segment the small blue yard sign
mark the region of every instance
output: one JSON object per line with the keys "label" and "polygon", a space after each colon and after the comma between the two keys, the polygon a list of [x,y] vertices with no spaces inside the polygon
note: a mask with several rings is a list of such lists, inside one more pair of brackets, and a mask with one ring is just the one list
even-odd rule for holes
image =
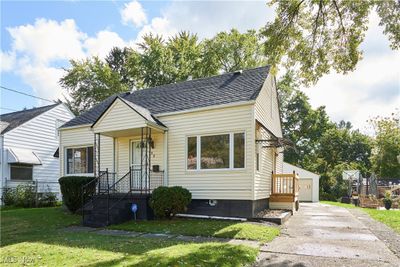
{"label": "small blue yard sign", "polygon": [[138,209],[138,207],[136,203],[132,203],[131,207],[131,211],[134,213],[134,218],[136,222],[136,213]]}

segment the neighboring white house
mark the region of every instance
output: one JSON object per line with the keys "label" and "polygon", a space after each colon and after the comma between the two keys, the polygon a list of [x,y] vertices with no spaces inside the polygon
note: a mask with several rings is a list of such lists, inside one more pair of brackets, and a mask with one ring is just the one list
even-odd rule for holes
{"label": "neighboring white house", "polygon": [[[67,123],[60,128],[61,139],[60,150],[60,175],[89,175],[108,180],[108,184],[116,192],[149,192],[160,185],[181,186],[190,190],[193,200],[189,207],[188,213],[199,214],[250,217],[269,206],[269,202],[272,191],[272,173],[282,173],[283,153],[282,133],[275,79],[268,66],[171,84],[126,93],[110,97],[90,110]],[[275,182],[275,194],[285,193],[291,203],[296,201],[294,179],[290,173],[286,183]],[[116,187],[112,185],[117,179],[122,179]],[[279,179],[286,178],[282,174]],[[292,208],[292,204],[284,207]]]}
{"label": "neighboring white house", "polygon": [[299,201],[310,202],[319,202],[319,181],[320,177],[319,175],[295,166],[289,163],[283,162],[283,172],[289,173],[294,171],[299,177]]}
{"label": "neighboring white house", "polygon": [[12,188],[22,183],[30,183],[37,184],[39,192],[50,191],[59,194],[58,178],[60,173],[58,152],[59,144],[59,135],[58,128],[66,122],[75,117],[72,113],[63,103],[56,104],[4,114],[0,116],[1,133],[0,138],[0,149],[1,153],[0,162],[1,195],[4,188]]}

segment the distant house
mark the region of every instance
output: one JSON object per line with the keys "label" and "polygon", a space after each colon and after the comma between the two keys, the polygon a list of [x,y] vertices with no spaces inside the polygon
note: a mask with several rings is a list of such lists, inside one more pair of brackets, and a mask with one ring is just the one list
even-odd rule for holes
{"label": "distant house", "polygon": [[13,188],[20,184],[34,184],[38,186],[38,191],[43,192],[48,190],[52,192],[59,193],[59,189],[58,180],[60,171],[59,168],[59,136],[58,127],[75,117],[72,113],[62,102],[56,104],[4,114],[0,116],[1,133],[0,138],[0,146],[1,154],[0,163],[1,187],[0,194],[2,194],[4,188]]}
{"label": "distant house", "polygon": [[[296,179],[292,172],[287,175],[282,174],[283,150],[282,134],[275,79],[268,66],[171,84],[121,94],[109,98],[85,113],[71,120],[60,128],[61,140],[60,149],[61,175],[88,175],[96,177],[97,195],[126,193],[127,203],[137,202],[145,195],[150,195],[153,189],[161,185],[172,186],[181,186],[190,190],[193,199],[187,212],[191,214],[248,217],[252,217],[262,210],[269,207],[294,209],[294,204],[297,200]],[[146,207],[140,207],[138,216],[146,217]],[[115,203],[109,207],[117,208],[119,203]]]}
{"label": "distant house", "polygon": [[285,162],[283,162],[283,171],[289,173],[294,172],[298,175],[299,179],[299,201],[308,202],[319,202],[319,183],[320,175],[313,173],[309,171],[293,165]]}

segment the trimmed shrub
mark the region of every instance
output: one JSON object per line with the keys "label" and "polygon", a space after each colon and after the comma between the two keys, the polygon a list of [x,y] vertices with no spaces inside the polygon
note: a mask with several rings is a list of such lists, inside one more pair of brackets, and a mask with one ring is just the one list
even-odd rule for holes
{"label": "trimmed shrub", "polygon": [[184,212],[187,210],[187,206],[191,201],[191,193],[186,189],[180,186],[168,187],[161,186],[155,189],[152,194],[150,201],[150,206],[153,210],[154,214],[157,218],[170,218],[174,217],[178,213]]}
{"label": "trimmed shrub", "polygon": [[82,206],[82,198],[84,203],[88,200],[90,196],[92,196],[95,191],[95,183],[93,183],[93,186],[82,192],[82,187],[90,182],[95,179],[94,177],[80,176],[67,176],[59,178],[59,182],[61,191],[63,198],[63,203],[67,206],[68,210],[74,213]]}

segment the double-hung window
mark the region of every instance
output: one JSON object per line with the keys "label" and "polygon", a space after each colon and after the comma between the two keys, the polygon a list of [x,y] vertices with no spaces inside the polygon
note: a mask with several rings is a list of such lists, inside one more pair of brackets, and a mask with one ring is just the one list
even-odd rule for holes
{"label": "double-hung window", "polygon": [[226,169],[243,169],[245,166],[245,135],[242,131],[238,133],[231,133],[212,135],[191,136],[187,137],[187,169],[192,170]]}
{"label": "double-hung window", "polygon": [[88,146],[90,147],[67,148],[66,151],[66,157],[67,161],[66,172],[68,174],[89,174],[93,173],[93,146]]}

